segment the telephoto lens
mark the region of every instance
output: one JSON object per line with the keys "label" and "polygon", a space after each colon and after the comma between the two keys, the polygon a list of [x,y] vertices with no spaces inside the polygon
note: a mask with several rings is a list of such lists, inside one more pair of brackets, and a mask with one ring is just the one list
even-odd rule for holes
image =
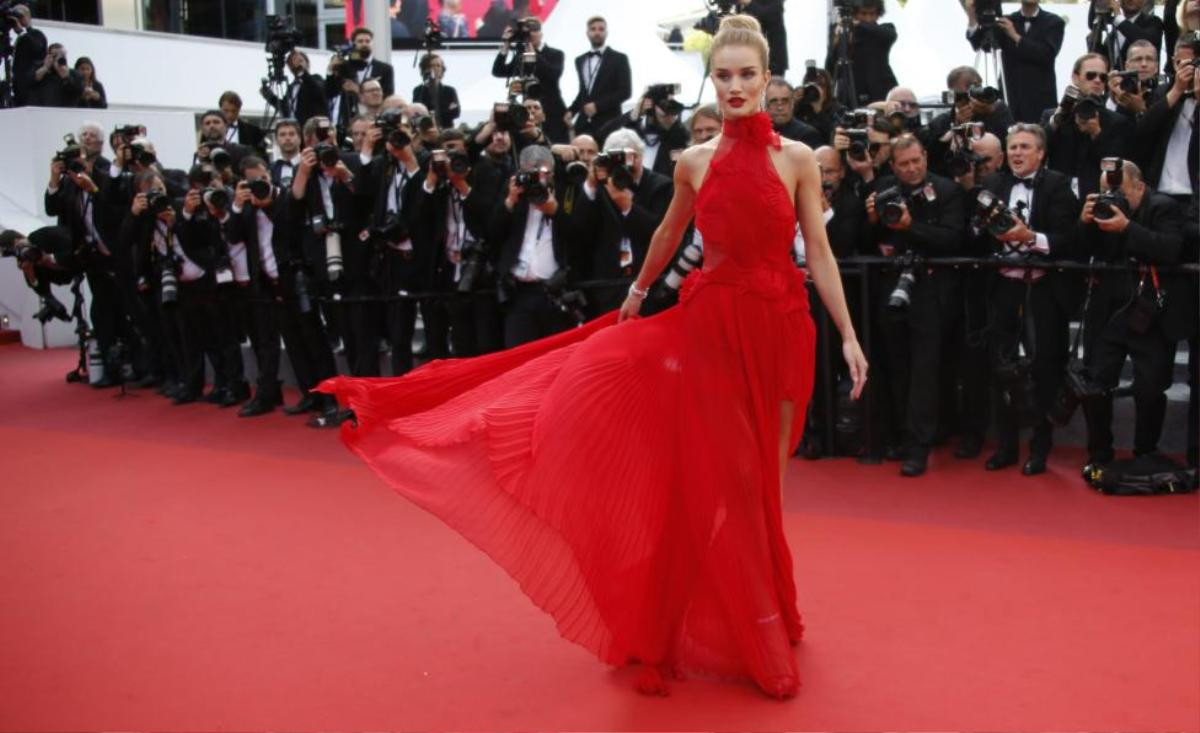
{"label": "telephoto lens", "polygon": [[916,279],[916,275],[912,268],[908,268],[902,271],[895,287],[889,297],[887,304],[887,309],[895,311],[902,311],[907,309],[911,303],[912,291]]}
{"label": "telephoto lens", "polygon": [[232,159],[229,153],[224,149],[219,147],[211,148],[209,156],[211,163],[216,169],[221,170],[232,166]]}
{"label": "telephoto lens", "polygon": [[160,283],[161,287],[161,302],[165,305],[178,302],[178,279],[174,269],[174,265],[170,257],[165,258],[162,266]]}
{"label": "telephoto lens", "polygon": [[336,282],[341,276],[344,270],[340,234],[335,231],[329,231],[325,237],[326,261],[328,279],[332,282]]}

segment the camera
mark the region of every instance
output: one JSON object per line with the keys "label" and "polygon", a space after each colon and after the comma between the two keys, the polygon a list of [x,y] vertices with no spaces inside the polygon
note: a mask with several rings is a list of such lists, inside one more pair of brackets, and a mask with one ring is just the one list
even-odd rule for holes
{"label": "camera", "polygon": [[442,48],[444,44],[444,36],[438,23],[431,18],[426,18],[422,41],[422,47],[426,52]]}
{"label": "camera", "polygon": [[487,269],[487,258],[482,246],[477,242],[469,242],[464,245],[461,251],[461,268],[457,290],[461,293],[468,293],[474,290],[480,279],[485,273]]}
{"label": "camera", "polygon": [[177,271],[178,262],[173,253],[169,252],[165,255],[159,256],[160,264],[160,286],[161,302],[165,305],[178,302],[178,287],[179,283]]}
{"label": "camera", "polygon": [[86,166],[82,158],[82,149],[73,135],[69,134],[64,137],[64,146],[61,150],[56,151],[53,161],[64,163],[67,171],[74,174],[80,174],[86,172]]}
{"label": "camera", "polygon": [[124,143],[129,143],[131,140],[144,134],[144,127],[140,125],[130,125],[119,125],[114,127],[114,133],[123,139]]}
{"label": "camera", "polygon": [[136,142],[130,144],[130,149],[132,153],[132,160],[137,163],[145,167],[149,167],[157,162],[156,154],[149,149],[142,143]]}
{"label": "camera", "polygon": [[1104,102],[1101,98],[1089,95],[1082,95],[1075,101],[1073,112],[1074,116],[1077,120],[1088,121],[1095,119],[1100,116],[1100,110],[1104,107]]}
{"label": "camera", "polygon": [[630,159],[634,153],[630,150],[618,150],[606,151],[597,155],[593,162],[597,180],[602,183],[607,180],[611,180],[614,186],[619,190],[628,190],[634,185],[633,174],[629,164]]}
{"label": "camera", "polygon": [[694,269],[702,264],[703,258],[703,248],[694,238],[684,249],[668,271],[664,279],[664,286],[673,292],[679,290],[684,280]]}
{"label": "camera", "polygon": [[[401,149],[411,144],[412,140],[411,136],[401,127],[404,123],[403,113],[398,109],[389,109],[382,112],[376,120],[373,125],[382,131],[386,143],[397,149]],[[379,154],[383,153],[383,146],[379,145],[374,153]]]}
{"label": "camera", "polygon": [[1110,72],[1110,79],[1115,78],[1119,80],[1119,89],[1124,92],[1132,94],[1137,93],[1140,87],[1139,80],[1139,72],[1135,70],[1128,70],[1124,71],[1118,71]]}
{"label": "camera", "polygon": [[529,114],[523,105],[513,103],[504,102],[493,104],[493,120],[498,130],[515,134],[525,127],[529,120]]}
{"label": "camera", "polygon": [[436,128],[435,120],[430,115],[419,115],[411,119],[411,126],[418,131],[421,135],[428,133]]}
{"label": "camera", "polygon": [[41,249],[26,239],[17,239],[0,249],[0,256],[5,257],[14,257],[20,263],[26,263],[37,264],[43,258],[43,253]]}
{"label": "camera", "polygon": [[232,158],[228,152],[224,148],[218,147],[212,147],[209,152],[209,159],[213,166],[218,170],[223,170],[232,166]]}
{"label": "camera", "polygon": [[945,90],[942,94],[942,104],[957,107],[967,104],[969,100],[968,93],[952,90]]}
{"label": "camera", "polygon": [[870,145],[868,130],[859,128],[843,129],[844,134],[848,137],[850,141],[846,153],[847,157],[856,161],[867,161]]}
{"label": "camera", "polygon": [[534,23],[525,18],[514,18],[509,25],[512,31],[509,43],[520,48],[529,44],[531,33],[537,29]]}
{"label": "camera", "polygon": [[973,218],[973,224],[980,229],[985,229],[994,236],[998,237],[1007,232],[1017,225],[1017,218],[995,194],[985,189],[978,192],[976,200],[976,208]]}
{"label": "camera", "polygon": [[288,22],[276,15],[267,15],[265,19],[267,30],[266,34],[265,51],[270,57],[269,62],[269,82],[286,82],[285,70],[287,57],[303,40],[302,35]]}
{"label": "camera", "polygon": [[358,82],[358,73],[367,68],[367,62],[363,55],[349,42],[338,47],[335,55],[342,62],[337,71],[338,75],[343,79]]}
{"label": "camera", "polygon": [[1105,220],[1113,218],[1118,210],[1125,214],[1128,210],[1129,206],[1127,199],[1119,190],[1110,190],[1097,194],[1093,207],[1093,215],[1095,218]]}
{"label": "camera", "polygon": [[336,146],[328,142],[319,142],[313,149],[319,163],[322,167],[329,168],[335,167],[338,163],[340,159],[339,152]]}
{"label": "camera", "polygon": [[533,205],[540,205],[547,202],[551,193],[551,187],[543,170],[539,169],[518,171],[515,176],[515,184],[522,189],[521,199]]}
{"label": "camera", "polygon": [[992,105],[999,101],[1000,97],[1000,92],[997,88],[990,86],[972,86],[967,90],[967,95],[969,99],[988,105]]}
{"label": "camera", "polygon": [[1056,114],[1060,125],[1063,118],[1072,115],[1076,103],[1080,96],[1080,92],[1078,88],[1073,85],[1069,85],[1064,89],[1064,94],[1058,105],[1059,112]]}
{"label": "camera", "polygon": [[468,156],[460,151],[447,151],[443,149],[432,150],[431,166],[436,174],[444,181],[449,175],[464,176],[470,172],[470,162]]}
{"label": "camera", "polygon": [[677,116],[682,113],[684,106],[672,97],[680,93],[680,84],[660,83],[648,85],[644,96],[652,101],[655,107],[662,111],[664,115]]}
{"label": "camera", "polygon": [[899,186],[892,186],[876,194],[875,207],[881,221],[886,224],[895,224],[902,219],[908,202],[908,197]]}
{"label": "camera", "polygon": [[171,203],[170,198],[163,189],[155,187],[150,189],[146,193],[147,211],[154,217],[170,208]]}
{"label": "camera", "polygon": [[897,283],[888,297],[887,308],[893,311],[904,311],[909,307],[912,297],[912,291],[916,281],[916,273],[912,267],[906,267],[900,273]]}
{"label": "camera", "polygon": [[1001,8],[999,0],[976,0],[975,9],[977,21],[979,26],[986,29],[995,27],[1001,14]]}
{"label": "camera", "polygon": [[1110,2],[1107,0],[1092,0],[1092,10],[1095,16],[1097,22],[1111,22],[1113,14]]}
{"label": "camera", "polygon": [[984,158],[974,152],[971,146],[971,141],[980,138],[984,133],[983,122],[969,122],[951,126],[951,132],[956,144],[946,153],[946,165],[948,173],[954,177],[961,177],[972,171]]}
{"label": "camera", "polygon": [[204,202],[219,210],[227,210],[232,199],[233,192],[228,188],[223,186],[210,186],[202,191],[202,198]]}
{"label": "camera", "polygon": [[248,187],[251,194],[255,199],[263,200],[267,199],[271,196],[272,188],[270,182],[265,179],[255,179],[247,182]]}

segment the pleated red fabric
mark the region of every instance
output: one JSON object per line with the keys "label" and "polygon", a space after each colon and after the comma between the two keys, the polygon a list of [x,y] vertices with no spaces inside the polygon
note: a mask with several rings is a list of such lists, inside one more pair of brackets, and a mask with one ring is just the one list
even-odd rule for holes
{"label": "pleated red fabric", "polygon": [[814,375],[814,332],[802,273],[790,259],[796,219],[792,201],[766,151],[780,142],[765,114],[725,123],[721,142],[696,201],[696,222],[705,242],[705,265],[686,279],[679,305],[655,316],[617,324],[614,312],[572,331],[476,359],[437,361],[395,379],[332,378],[320,386],[354,410],[357,420],[342,429],[344,442],[398,492],[434,514],[479,547],[512,576],[534,603],[554,618],[559,632],[613,666],[636,661],[721,677],[749,677],[770,695],[791,695],[800,683],[792,650],[803,634],[788,545],[782,530],[779,473],[781,402],[795,403],[791,448],[798,442]]}

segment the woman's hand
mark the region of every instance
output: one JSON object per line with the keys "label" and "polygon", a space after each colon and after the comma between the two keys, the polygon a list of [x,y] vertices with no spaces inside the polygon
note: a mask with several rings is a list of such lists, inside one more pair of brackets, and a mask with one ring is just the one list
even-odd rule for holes
{"label": "woman's hand", "polygon": [[640,310],[645,297],[631,292],[627,296],[619,311],[618,323],[631,319],[639,318]]}
{"label": "woman's hand", "polygon": [[849,372],[853,383],[851,394],[852,399],[859,399],[867,381],[868,363],[856,338],[843,342],[843,356],[849,368]]}

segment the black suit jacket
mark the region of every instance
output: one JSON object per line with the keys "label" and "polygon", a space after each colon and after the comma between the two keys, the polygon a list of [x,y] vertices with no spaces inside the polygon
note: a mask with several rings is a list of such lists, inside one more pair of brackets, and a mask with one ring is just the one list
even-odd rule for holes
{"label": "black suit jacket", "polygon": [[[101,257],[100,252],[84,250],[86,227],[80,190],[68,176],[64,176],[53,194],[47,189],[44,194],[44,208],[47,215],[57,217],[57,224],[70,232],[75,248],[88,256]],[[92,178],[100,190],[91,200],[93,224],[105,246],[115,259],[124,257],[119,231],[121,213],[114,210],[104,192],[110,187],[107,176],[94,172]]]}
{"label": "black suit jacket", "polygon": [[[431,255],[428,259],[431,270],[427,275],[432,286],[438,289],[450,289],[454,286],[455,264],[450,259],[446,245],[448,232],[447,224],[451,203],[451,188],[443,184],[430,193],[425,190],[422,179],[417,186],[417,195],[421,200],[416,211],[421,220],[420,229],[429,238]],[[462,201],[462,217],[461,226],[465,227],[470,236],[486,251],[487,228],[496,198],[496,191],[485,184],[481,186],[469,184],[468,196]]]}
{"label": "black suit jacket", "polygon": [[423,104],[432,112],[440,129],[447,129],[452,127],[461,114],[461,109],[456,90],[453,86],[441,85],[436,88],[428,84],[421,84],[414,88],[412,94],[413,102]]}
{"label": "black suit jacket", "polygon": [[315,116],[327,116],[328,108],[324,81],[322,76],[305,72],[291,82],[287,91],[285,102],[286,111],[280,113],[294,118],[303,126],[308,119]]}
{"label": "black suit jacket", "polygon": [[[434,270],[434,254],[428,218],[421,213],[427,201],[421,189],[425,178],[425,167],[419,167],[400,191],[400,216],[408,230],[413,249],[407,253],[391,248],[388,242],[372,241],[372,256],[377,258],[376,275],[389,290],[405,289],[411,291],[429,289],[432,284],[431,278]],[[369,202],[369,225],[378,226],[387,219],[389,198],[394,195],[394,183],[398,162],[387,153],[374,157],[359,176],[358,195]]]}
{"label": "black suit jacket", "polygon": [[78,107],[82,90],[82,76],[71,68],[65,77],[60,77],[52,71],[43,76],[42,81],[33,81],[29,89],[28,104],[45,107]]}
{"label": "black suit jacket", "polygon": [[[921,201],[909,206],[913,221],[907,230],[893,230],[881,222],[874,226],[873,242],[891,244],[901,253],[910,252],[931,257],[953,256],[960,253],[966,230],[966,204],[961,187],[952,180],[930,173],[926,180],[934,188],[935,200],[931,202]],[[900,185],[896,178],[889,176],[876,180],[875,192],[882,191],[892,186]],[[903,186],[904,191],[919,191],[924,186],[913,189]]]}
{"label": "black suit jacket", "polygon": [[[589,254],[583,266],[587,268],[581,276],[587,279],[605,279],[636,275],[646,256],[652,236],[664,217],[673,195],[673,182],[669,177],[644,169],[641,179],[632,189],[634,196],[631,211],[626,215],[622,215],[603,187],[597,189],[594,201],[581,191],[575,200],[579,234],[584,237]],[[625,237],[629,238],[633,256],[632,262],[623,269],[620,265],[620,243]]]}
{"label": "black suit jacket", "polygon": [[[565,56],[563,51],[544,45],[538,52],[533,74],[541,83],[540,100],[547,118],[543,129],[553,143],[567,143],[567,131],[564,119],[567,110],[561,94],[560,81],[565,63]],[[515,75],[518,65],[516,57],[510,60],[501,52],[495,58],[492,69],[492,75],[497,78],[508,78]]]}
{"label": "black suit jacket", "polygon": [[[1000,47],[1008,104],[1016,121],[1031,123],[1039,121],[1042,111],[1055,105],[1057,91],[1055,60],[1061,48],[1066,24],[1059,15],[1041,8],[1026,31],[1024,17],[1019,10],[1008,15],[1021,39],[1015,42],[1005,33],[997,29],[992,35]],[[985,40],[985,34],[980,27],[969,37],[972,47],[979,51]]]}
{"label": "black suit jacket", "polygon": [[[501,196],[498,204],[494,207],[488,228],[488,240],[495,245],[492,253],[497,278],[507,281],[511,279],[511,271],[518,263],[530,207],[529,203],[522,201],[518,202],[512,211],[508,211]],[[573,279],[580,260],[578,241],[573,235],[572,217],[563,213],[561,201],[560,207],[551,223],[553,250],[558,268],[567,268],[569,279]]]}
{"label": "black suit jacket", "polygon": [[781,126],[775,125],[774,129],[783,137],[803,143],[814,149],[829,143],[821,137],[821,133],[814,127],[800,120],[793,118],[787,125]]}
{"label": "black suit jacket", "polygon": [[14,80],[14,98],[17,106],[29,104],[28,95],[33,82],[33,76],[35,69],[44,62],[48,47],[48,43],[44,34],[38,29],[31,27],[16,39],[14,46],[13,64],[12,68]]}
{"label": "black suit jacket", "polygon": [[862,254],[875,255],[879,252],[872,249],[871,243],[866,236],[867,224],[865,205],[846,180],[832,193],[831,203],[833,216],[826,225],[826,231],[834,257],[841,259]]}
{"label": "black suit jacket", "polygon": [[394,69],[390,63],[384,62],[373,58],[368,65],[364,79],[378,79],[382,88],[385,97],[395,94],[394,79]]}
{"label": "black suit jacket", "polygon": [[772,74],[782,77],[789,67],[786,27],[784,21],[784,0],[752,0],[740,11],[755,17],[759,22],[770,47],[769,68]]}
{"label": "black suit jacket", "polygon": [[[632,96],[632,77],[628,56],[607,47],[601,57],[601,61],[590,93],[587,87],[586,63],[591,53],[580,54],[574,61],[579,83],[577,96],[568,108],[569,112],[576,116],[574,127],[575,135],[586,134],[596,135],[621,115],[622,104]],[[583,116],[582,109],[588,102],[596,105],[596,115],[590,119]]]}
{"label": "black suit jacket", "polygon": [[[1156,100],[1151,103],[1137,125],[1137,138],[1144,146],[1142,163],[1145,180],[1148,184],[1157,186],[1163,171],[1167,150],[1171,135],[1178,121],[1186,100],[1181,98],[1176,105],[1170,107],[1165,94],[1160,94]],[[1193,118],[1187,152],[1187,166],[1191,181],[1192,191],[1196,192],[1198,185],[1197,173],[1200,166],[1200,146],[1196,121]],[[1196,105],[1196,110],[1200,110],[1200,105]]]}
{"label": "black suit jacket", "polygon": [[266,155],[265,138],[265,134],[262,128],[244,118],[239,118],[237,128],[236,143],[255,149],[259,155]]}
{"label": "black suit jacket", "polygon": [[[101,82],[97,81],[93,81],[93,89],[98,93],[100,98],[97,100],[84,100],[81,96],[78,102],[78,106],[84,108],[93,108],[100,109],[107,108],[107,101],[105,88]],[[81,95],[83,90],[81,89]]]}
{"label": "black suit jacket", "polygon": [[[299,236],[301,259],[317,279],[322,280],[327,277],[325,242],[324,236],[315,234],[311,222],[317,217],[326,217],[319,181],[320,169],[315,167],[309,174],[304,199],[292,201],[292,215],[296,217],[296,231]],[[342,159],[355,175],[355,180],[349,184],[338,181],[333,182],[330,192],[334,207],[334,221],[343,227],[341,238],[344,262],[348,279],[357,274],[352,263],[355,259],[353,247],[358,244],[357,232],[353,227],[356,191],[367,182],[367,176],[360,171],[361,164],[356,155],[343,154]]]}
{"label": "black suit jacket", "polygon": [[1081,199],[1099,190],[1100,161],[1106,157],[1130,158],[1134,150],[1135,129],[1132,123],[1122,115],[1104,108],[1100,112],[1101,132],[1094,140],[1079,131],[1073,118],[1068,118],[1053,131],[1049,125],[1055,109],[1048,109],[1043,115],[1041,124],[1047,133],[1048,167],[1078,179],[1078,193]]}
{"label": "black suit jacket", "polygon": [[[891,89],[899,84],[890,65],[890,50],[897,38],[895,26],[890,23],[860,23],[854,27],[852,38],[853,77],[859,106],[864,106],[869,102],[883,100]],[[827,46],[828,50],[825,66],[831,75],[836,74],[837,47],[834,41],[834,26],[830,26]]]}

